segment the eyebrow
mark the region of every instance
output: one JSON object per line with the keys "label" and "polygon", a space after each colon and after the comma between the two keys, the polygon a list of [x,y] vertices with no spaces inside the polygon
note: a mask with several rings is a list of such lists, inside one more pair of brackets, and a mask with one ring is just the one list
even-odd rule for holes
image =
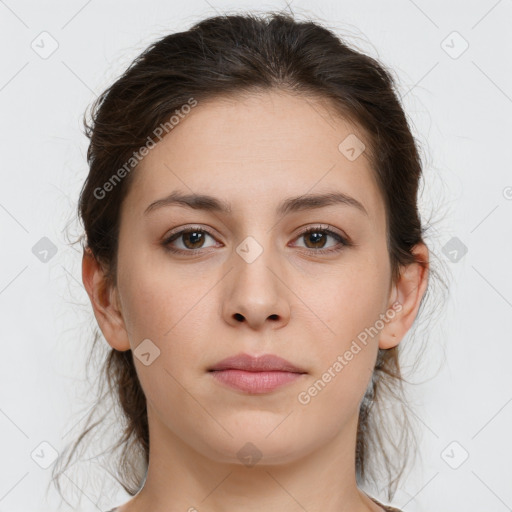
{"label": "eyebrow", "polygon": [[[276,211],[277,215],[284,215],[295,212],[311,209],[316,209],[334,205],[343,205],[353,207],[368,216],[368,213],[362,203],[347,194],[340,192],[331,192],[320,194],[309,194],[288,198],[279,205]],[[163,207],[176,205],[201,210],[222,213],[232,213],[232,208],[228,202],[206,194],[186,193],[178,191],[174,191],[167,196],[151,203],[144,212],[145,215],[155,210]]]}

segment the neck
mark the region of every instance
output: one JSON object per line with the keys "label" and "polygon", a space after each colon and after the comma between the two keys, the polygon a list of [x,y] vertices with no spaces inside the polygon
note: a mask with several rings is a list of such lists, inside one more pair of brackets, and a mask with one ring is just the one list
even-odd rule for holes
{"label": "neck", "polygon": [[251,454],[257,458],[256,449],[246,445],[247,460],[245,464],[238,460],[221,460],[205,454],[207,447],[192,447],[168,429],[153,412],[148,403],[148,416],[150,435],[150,448],[149,465],[144,487],[130,502],[119,508],[119,512],[167,512],[177,510],[192,512],[226,512],[237,510],[248,512],[295,512],[307,510],[321,510],[325,512],[382,512],[381,508],[357,487],[355,475],[355,434],[357,426],[357,417],[348,424],[327,443],[298,458],[274,461],[261,455],[261,459],[250,461]]}

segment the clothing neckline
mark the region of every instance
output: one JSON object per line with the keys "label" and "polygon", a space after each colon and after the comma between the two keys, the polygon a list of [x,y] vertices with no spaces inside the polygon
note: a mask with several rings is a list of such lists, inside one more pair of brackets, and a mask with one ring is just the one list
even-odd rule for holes
{"label": "clothing neckline", "polygon": [[[385,510],[385,512],[402,512],[401,510],[394,507],[388,506],[383,504],[374,498],[370,496],[369,497],[370,499]],[[116,512],[118,511],[118,507],[116,507],[105,512]]]}
{"label": "clothing neckline", "polygon": [[390,506],[384,504],[380,502],[374,498],[370,496],[369,496],[372,501],[374,501],[374,502],[385,510],[385,512],[402,512],[400,509]]}

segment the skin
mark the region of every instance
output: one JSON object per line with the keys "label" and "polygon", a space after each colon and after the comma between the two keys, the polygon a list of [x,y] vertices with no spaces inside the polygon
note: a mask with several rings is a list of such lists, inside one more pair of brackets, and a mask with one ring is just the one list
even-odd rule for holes
{"label": "skin", "polygon": [[[351,133],[365,141],[363,133],[320,102],[280,92],[267,92],[200,103],[139,163],[132,186],[122,206],[119,245],[117,287],[106,286],[102,269],[88,251],[83,254],[83,280],[104,338],[117,351],[133,350],[147,338],[161,353],[147,366],[134,356],[138,376],[147,399],[150,436],[150,465],[144,488],[119,510],[123,512],[205,511],[290,512],[321,510],[328,512],[383,511],[356,486],[354,454],[359,407],[373,371],[378,348],[391,348],[399,343],[413,323],[427,285],[427,271],[417,263],[406,267],[399,281],[393,284],[387,250],[384,204],[365,152],[351,162],[337,147]],[[240,353],[280,355],[308,372],[298,380],[261,396],[223,387],[206,369],[223,358]],[[306,406],[298,402],[298,395],[319,379],[365,328],[370,328],[398,299],[401,309]],[[362,203],[368,215],[351,206],[338,204],[276,216],[276,205],[290,196],[342,190]],[[231,213],[205,211],[172,205],[143,214],[148,205],[175,190],[208,194],[231,203]],[[173,231],[196,225],[212,232],[201,240],[179,236],[171,245],[195,255],[167,253],[161,242]],[[344,246],[331,236],[300,236],[303,229],[329,223],[335,232],[351,239],[353,246]],[[258,242],[264,251],[250,264],[235,249],[249,235]],[[250,441],[262,457],[250,468],[236,453]],[[428,262],[428,250],[422,243],[414,249],[420,258]],[[338,247],[342,250],[319,256],[315,251]]]}

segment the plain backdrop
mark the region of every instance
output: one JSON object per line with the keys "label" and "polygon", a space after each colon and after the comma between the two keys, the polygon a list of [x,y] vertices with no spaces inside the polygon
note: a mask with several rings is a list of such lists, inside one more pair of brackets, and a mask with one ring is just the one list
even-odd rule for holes
{"label": "plain backdrop", "polygon": [[[310,16],[336,30],[345,39],[394,70],[405,109],[422,150],[425,165],[421,207],[427,221],[432,214],[437,221],[430,231],[433,258],[450,273],[450,293],[434,325],[429,326],[429,343],[411,395],[410,412],[420,427],[420,458],[399,489],[393,503],[407,512],[512,511],[511,429],[512,419],[512,338],[512,168],[510,162],[512,127],[512,2],[489,0],[465,2],[440,0],[352,1],[294,1],[288,5],[298,16]],[[60,501],[53,490],[45,497],[54,450],[59,452],[79,431],[91,398],[84,368],[94,320],[81,279],[80,245],[71,246],[66,234],[79,235],[80,227],[73,222],[79,190],[87,174],[87,140],[82,131],[82,114],[95,97],[116,79],[148,44],[168,33],[184,29],[208,15],[247,10],[263,11],[287,8],[285,2],[202,0],[149,0],[145,2],[84,0],[48,2],[1,0],[0,5],[0,139],[1,143],[0,250],[0,512],[56,510]],[[85,510],[104,510],[127,501],[126,494],[106,485],[98,494],[77,485]]]}

